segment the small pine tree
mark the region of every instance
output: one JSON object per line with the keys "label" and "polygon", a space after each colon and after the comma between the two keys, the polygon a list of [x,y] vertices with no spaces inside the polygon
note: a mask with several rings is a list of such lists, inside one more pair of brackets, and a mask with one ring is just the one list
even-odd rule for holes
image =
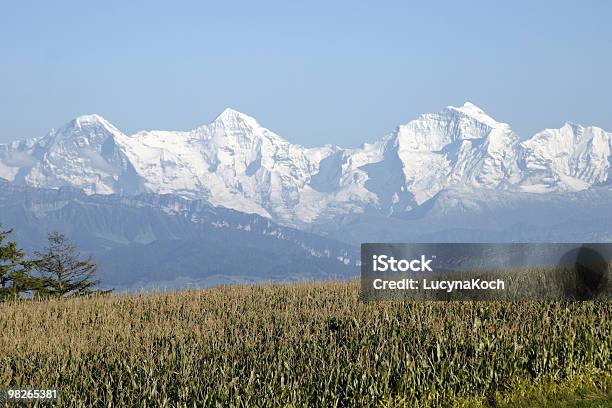
{"label": "small pine tree", "polygon": [[17,299],[29,291],[36,290],[40,288],[41,281],[31,274],[35,261],[29,261],[25,259],[25,252],[18,248],[16,242],[10,241],[3,244],[7,237],[14,231],[11,229],[7,230],[0,230],[0,301],[10,298]]}
{"label": "small pine tree", "polygon": [[97,270],[97,266],[92,257],[82,258],[76,247],[64,235],[57,232],[54,232],[48,235],[48,247],[42,252],[36,252],[35,255],[38,259],[35,266],[40,275],[43,284],[36,294],[44,296],[58,296],[63,297],[84,295],[101,292],[95,288],[101,282],[95,277]]}

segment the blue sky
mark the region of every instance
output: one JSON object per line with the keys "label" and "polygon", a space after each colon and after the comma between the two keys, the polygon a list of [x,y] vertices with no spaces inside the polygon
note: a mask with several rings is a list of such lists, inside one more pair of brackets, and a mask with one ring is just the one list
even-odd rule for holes
{"label": "blue sky", "polygon": [[524,136],[546,127],[560,127],[565,120],[612,129],[612,2],[603,1],[513,1],[503,5],[492,1],[404,2],[319,2],[315,1],[243,2],[55,2],[1,1],[0,6],[0,141],[39,136],[81,114],[99,113],[127,133],[145,129],[185,130],[211,121],[226,105],[254,116],[263,124],[293,142],[309,146],[329,143],[350,146],[373,140],[422,113],[435,111],[470,100],[499,120],[508,122]]}

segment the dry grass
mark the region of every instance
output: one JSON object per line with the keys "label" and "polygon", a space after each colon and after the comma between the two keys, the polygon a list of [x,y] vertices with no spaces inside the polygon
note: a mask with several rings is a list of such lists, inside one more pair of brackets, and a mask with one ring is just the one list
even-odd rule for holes
{"label": "dry grass", "polygon": [[601,302],[480,302],[362,303],[358,298],[358,282],[287,285],[234,286],[200,291],[9,303],[0,305],[0,384],[15,386],[60,386],[63,406],[287,406],[370,406],[374,405],[443,406],[469,400],[493,405],[519,383],[544,381],[563,382],[578,376],[590,379],[596,388],[603,389],[612,371],[612,304]]}

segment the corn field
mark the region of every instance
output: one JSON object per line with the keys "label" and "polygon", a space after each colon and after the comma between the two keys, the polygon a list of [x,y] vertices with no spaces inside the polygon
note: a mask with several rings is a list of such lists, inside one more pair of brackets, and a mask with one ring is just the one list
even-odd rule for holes
{"label": "corn field", "polygon": [[0,385],[15,387],[60,387],[60,407],[323,406],[494,406],[521,384],[560,383],[583,377],[608,394],[612,367],[612,304],[604,302],[361,302],[357,281],[277,285],[234,286],[183,292],[106,296],[76,299],[27,300],[0,304]]}

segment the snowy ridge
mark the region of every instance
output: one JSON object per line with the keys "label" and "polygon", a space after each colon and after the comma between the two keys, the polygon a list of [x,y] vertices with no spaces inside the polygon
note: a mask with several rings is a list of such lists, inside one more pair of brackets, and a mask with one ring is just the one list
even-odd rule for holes
{"label": "snowy ridge", "polygon": [[0,177],[15,183],[39,187],[73,186],[89,193],[134,195],[147,192],[176,194],[188,198],[204,199],[212,204],[268,217],[287,225],[299,226],[330,222],[352,214],[401,214],[420,206],[445,189],[454,187],[538,193],[576,191],[609,183],[611,171],[612,134],[596,127],[588,127],[567,123],[559,129],[546,129],[525,140],[516,134],[508,124],[499,122],[468,101],[461,107],[448,107],[437,113],[425,114],[403,125],[374,143],[351,149],[330,146],[307,148],[291,143],[259,124],[255,118],[228,108],[208,124],[187,132],[165,131],[143,131],[128,137],[99,115],[82,116],[41,138],[0,145]]}

